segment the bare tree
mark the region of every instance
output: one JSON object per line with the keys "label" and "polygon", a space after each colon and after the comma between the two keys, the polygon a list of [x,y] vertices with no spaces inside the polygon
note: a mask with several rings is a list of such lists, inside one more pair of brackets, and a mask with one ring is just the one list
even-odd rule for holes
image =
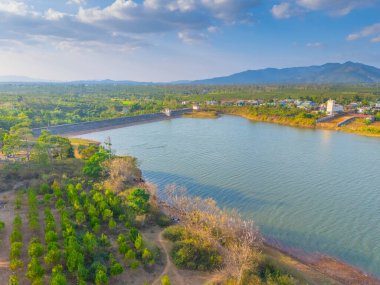
{"label": "bare tree", "polygon": [[187,195],[185,188],[180,188],[175,185],[168,185],[165,190],[168,205],[176,210],[176,212],[185,228],[191,233],[195,233],[198,236],[216,246],[219,250],[223,257],[224,265],[222,272],[226,279],[235,279],[237,284],[241,284],[245,271],[254,269],[257,265],[260,257],[260,250],[262,246],[262,236],[252,220],[244,220],[236,210],[223,210],[218,207],[216,201],[210,198],[192,197]]}
{"label": "bare tree", "polygon": [[129,185],[133,185],[137,182],[141,182],[141,171],[137,167],[135,158],[126,156],[127,157],[119,157],[109,160],[105,161],[103,165],[108,179],[104,181],[104,186],[116,192],[123,190]]}

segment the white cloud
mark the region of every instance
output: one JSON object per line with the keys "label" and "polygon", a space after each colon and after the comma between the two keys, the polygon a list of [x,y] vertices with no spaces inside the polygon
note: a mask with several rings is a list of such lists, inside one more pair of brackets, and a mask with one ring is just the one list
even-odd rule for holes
{"label": "white cloud", "polygon": [[59,12],[51,8],[49,8],[45,13],[45,17],[46,19],[56,21],[61,19],[67,14],[60,12]]}
{"label": "white cloud", "polygon": [[336,16],[343,16],[348,14],[355,9],[369,6],[375,3],[376,0],[311,0],[293,0],[286,2],[282,2],[272,7],[272,15],[276,18],[281,19],[288,18],[312,11],[322,11],[326,12],[331,15]]}
{"label": "white cloud", "polygon": [[87,3],[86,2],[85,0],[69,0],[65,3],[70,4],[74,4],[80,6],[82,6]]}
{"label": "white cloud", "polygon": [[333,0],[335,1],[327,0],[297,0],[297,4],[307,9],[312,10],[325,10],[332,14],[337,15],[341,15],[341,16],[349,14],[352,10],[370,5],[374,3],[374,0]]}
{"label": "white cloud", "polygon": [[159,36],[168,33],[176,34],[179,40],[187,44],[194,44],[207,40],[207,34],[218,32],[226,25],[244,23],[252,19],[252,11],[257,4],[259,0],[113,0],[109,5],[97,6],[90,6],[90,1],[85,2],[81,0],[74,0],[66,1],[67,4],[79,5],[78,11],[68,6],[66,10],[60,6],[55,6],[51,3],[48,7],[41,5],[29,6],[25,4],[31,2],[0,0],[0,47],[11,41],[21,42],[26,45],[44,48],[48,47],[61,50],[92,49],[132,50],[141,47],[151,46]]}
{"label": "white cloud", "polygon": [[349,41],[355,41],[360,39],[363,38],[371,37],[371,41],[374,42],[380,42],[380,23],[376,23],[376,24],[363,28],[360,32],[351,34],[347,36],[346,40]]}
{"label": "white cloud", "polygon": [[220,31],[220,29],[218,27],[214,26],[209,26],[207,29],[208,32],[211,33],[216,33]]}
{"label": "white cloud", "polygon": [[126,20],[132,16],[131,10],[139,6],[132,0],[117,0],[112,4],[103,9],[96,7],[87,9],[80,7],[78,14],[78,20],[89,23],[110,19]]}
{"label": "white cloud", "polygon": [[286,19],[291,17],[295,15],[295,11],[292,7],[290,3],[286,2],[284,2],[277,5],[274,5],[271,10],[272,15],[276,18],[279,19]]}
{"label": "white cloud", "polygon": [[197,33],[189,31],[180,31],[182,32],[178,32],[178,38],[182,41],[187,44],[193,44],[205,41],[207,38],[207,36],[205,34],[201,33]]}
{"label": "white cloud", "polygon": [[307,42],[306,47],[311,48],[322,48],[323,46],[323,44],[319,42],[310,42],[312,43],[308,43]]}
{"label": "white cloud", "polygon": [[19,1],[3,0],[1,1],[0,2],[0,12],[4,12],[17,15],[26,15],[28,11],[28,9],[27,5],[23,2]]}

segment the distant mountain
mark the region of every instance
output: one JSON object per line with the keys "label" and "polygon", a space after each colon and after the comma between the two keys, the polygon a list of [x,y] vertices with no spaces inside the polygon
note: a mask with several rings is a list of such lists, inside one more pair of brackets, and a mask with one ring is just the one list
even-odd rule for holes
{"label": "distant mountain", "polygon": [[249,70],[227,76],[201,80],[191,81],[190,84],[308,84],[346,84],[369,83],[380,83],[380,69],[375,67],[349,61],[343,64],[337,63],[328,63],[320,66],[298,67],[278,69],[272,68],[257,70]]}
{"label": "distant mountain", "polygon": [[142,82],[125,80],[117,81],[108,79],[104,80],[83,80],[63,82],[64,81],[50,81],[35,79],[23,76],[0,76],[0,82],[35,83],[72,84],[101,85],[131,85],[135,86],[142,85],[184,84],[182,85],[191,84],[284,84],[337,84],[380,83],[380,69],[375,67],[359,63],[349,61],[343,64],[337,63],[329,63],[319,66],[298,67],[284,68],[283,69],[269,68],[257,70],[249,70],[227,76],[193,81],[185,80],[169,82]]}
{"label": "distant mountain", "polygon": [[7,76],[0,76],[0,82],[45,82],[44,80],[40,80],[24,76],[16,76],[11,75]]}

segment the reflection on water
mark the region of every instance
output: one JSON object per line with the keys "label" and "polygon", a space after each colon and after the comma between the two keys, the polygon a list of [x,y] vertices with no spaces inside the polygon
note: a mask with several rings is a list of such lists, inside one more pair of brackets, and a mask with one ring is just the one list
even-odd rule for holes
{"label": "reflection on water", "polygon": [[330,131],[299,129],[264,123],[254,123],[238,117],[225,116],[216,120],[194,119],[177,119],[88,134],[81,137],[103,141],[110,135],[115,150],[120,154],[130,154],[138,158],[145,177],[163,188],[166,184],[173,183],[186,186],[191,194],[214,197],[221,205],[236,208],[248,217],[254,218],[266,236],[276,239],[290,246],[330,254],[380,276],[380,174],[380,140]]}

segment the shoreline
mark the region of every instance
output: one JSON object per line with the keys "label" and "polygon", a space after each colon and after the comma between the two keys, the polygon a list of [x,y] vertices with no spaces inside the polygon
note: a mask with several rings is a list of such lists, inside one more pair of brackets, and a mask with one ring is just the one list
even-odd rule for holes
{"label": "shoreline", "polygon": [[[313,285],[325,284],[338,285],[380,285],[380,278],[368,273],[363,270],[348,263],[331,256],[324,254],[307,252],[299,248],[295,248],[289,247],[277,240],[264,237],[262,251],[264,259],[269,259],[286,271],[291,274],[296,278],[302,279],[308,284]],[[164,201],[159,199],[159,209],[171,217],[179,217],[176,209],[170,206]]]}
{"label": "shoreline", "polygon": [[336,284],[348,284],[352,285],[357,284],[376,285],[380,285],[380,278],[367,272],[356,266],[332,256],[326,254],[315,252],[307,252],[302,249],[288,247],[280,242],[275,240],[267,240],[264,235],[263,252],[271,257],[276,257],[278,258],[282,256],[281,260],[285,260],[289,261],[283,263],[291,269],[294,269],[298,272],[312,279],[323,279],[331,280],[338,283]]}
{"label": "shoreline", "polygon": [[380,138],[380,134],[374,134],[357,131],[348,129],[346,126],[338,128],[339,127],[327,127],[316,124],[315,126],[300,125],[289,123],[282,121],[276,121],[275,118],[269,117],[272,119],[268,119],[266,120],[262,119],[243,114],[233,113],[228,113],[220,112],[224,115],[228,115],[241,117],[251,121],[257,122],[261,122],[280,125],[282,126],[286,126],[296,128],[315,130],[325,130],[338,132],[360,136],[376,138]]}

